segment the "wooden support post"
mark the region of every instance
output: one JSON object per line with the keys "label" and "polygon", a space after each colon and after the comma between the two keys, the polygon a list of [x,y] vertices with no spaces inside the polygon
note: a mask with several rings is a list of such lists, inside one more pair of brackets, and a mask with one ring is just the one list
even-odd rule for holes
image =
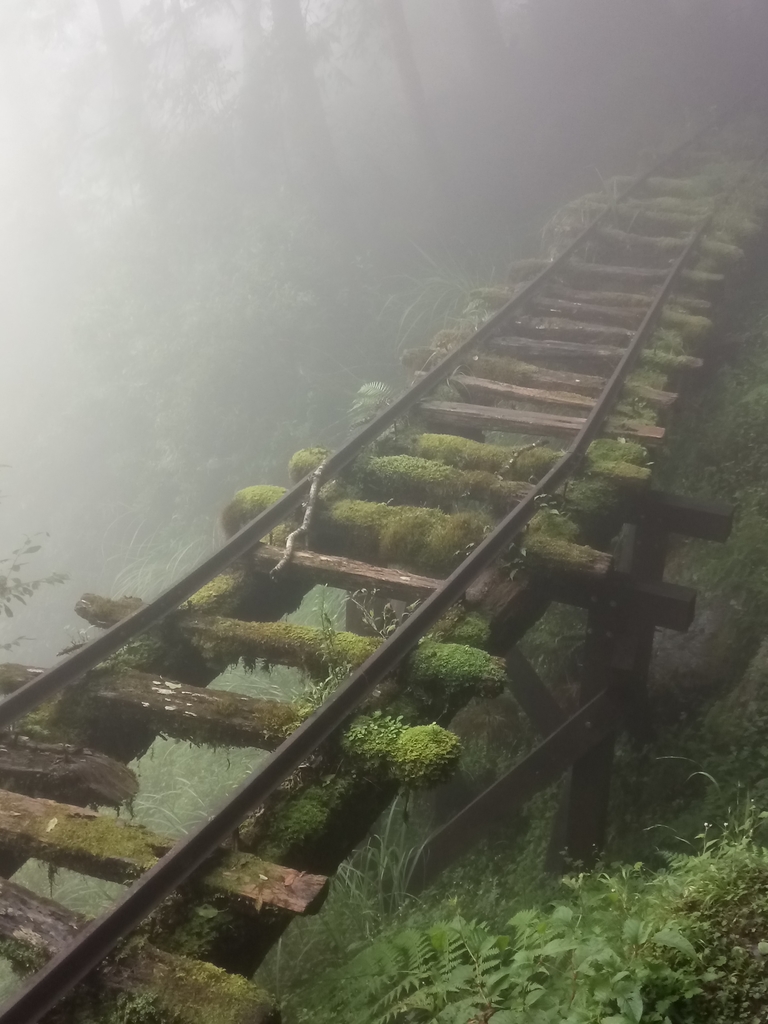
{"label": "wooden support post", "polygon": [[[628,527],[625,565],[628,576],[623,595],[613,599],[602,599],[589,614],[581,702],[588,702],[598,690],[618,688],[633,710],[628,719],[631,735],[639,742],[647,742],[653,734],[647,687],[655,630],[659,625],[686,630],[694,615],[693,593],[663,581],[670,532],[676,532],[705,539],[723,541],[730,534],[734,510],[720,503],[703,502],[651,491],[638,502],[634,524]],[[567,810],[556,815],[550,852],[556,847],[563,849],[569,861],[591,867],[604,847],[609,793],[615,738],[609,735],[573,766],[565,791]]]}
{"label": "wooden support post", "polygon": [[[614,756],[615,734],[611,732],[574,764],[566,788],[567,809],[565,813],[565,852],[568,860],[588,868],[594,864],[604,846],[606,831],[610,780]],[[589,612],[584,653],[584,665],[579,704],[586,705],[602,690],[613,690],[615,682],[612,665],[618,622],[618,608],[602,605]]]}
{"label": "wooden support post", "polygon": [[454,818],[431,835],[417,854],[408,884],[409,892],[418,893],[446,867],[483,837],[491,825],[506,820],[536,794],[555,782],[570,765],[619,728],[624,716],[624,709],[616,691],[606,691],[598,695],[564,723],[512,769],[459,812]]}
{"label": "wooden support post", "polygon": [[[520,809],[527,800],[570,770],[556,820],[548,861],[562,868],[564,850],[569,860],[591,866],[604,847],[615,738],[620,728],[641,718],[647,667],[656,626],[685,631],[693,619],[695,595],[690,589],[663,582],[667,533],[678,532],[708,539],[724,540],[730,528],[732,509],[651,492],[638,500],[637,525],[625,527],[624,543],[617,562],[621,571],[584,578],[560,576],[533,590],[540,614],[551,599],[589,608],[580,709],[568,719],[524,656],[512,646],[520,636],[507,637],[507,664],[510,688],[544,739],[538,747],[431,836],[418,853],[408,887],[413,893],[422,890],[446,867],[474,845],[491,826]],[[481,604],[488,592],[495,589],[489,576],[466,595],[470,606]],[[497,650],[502,639],[503,628],[498,635]]]}
{"label": "wooden support post", "polygon": [[536,730],[542,737],[546,737],[560,727],[566,721],[566,716],[546,686],[520,650],[515,646],[507,653],[506,660],[508,687]]}

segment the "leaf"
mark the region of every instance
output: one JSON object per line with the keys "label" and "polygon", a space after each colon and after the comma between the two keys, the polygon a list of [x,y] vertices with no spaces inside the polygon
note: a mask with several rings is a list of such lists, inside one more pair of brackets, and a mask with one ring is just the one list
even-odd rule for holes
{"label": "leaf", "polygon": [[650,931],[650,926],[645,922],[638,918],[628,918],[624,923],[622,931],[622,935],[625,941],[633,945],[639,945],[647,941]]}
{"label": "leaf", "polygon": [[689,940],[678,931],[670,928],[661,930],[652,937],[652,941],[656,944],[674,949],[685,955],[695,959],[697,958],[697,953]]}
{"label": "leaf", "polygon": [[617,1001],[621,1010],[625,1016],[639,1024],[643,1013],[643,1002],[639,986],[638,986],[627,995],[617,995]]}
{"label": "leaf", "polygon": [[45,829],[45,833],[50,833],[55,828],[58,823],[58,819],[54,816],[48,823]]}
{"label": "leaf", "polygon": [[539,951],[541,956],[554,956],[574,950],[578,944],[575,939],[558,938],[550,941]]}
{"label": "leaf", "polygon": [[762,940],[757,943],[757,948],[759,952],[763,955],[768,955],[768,941]]}

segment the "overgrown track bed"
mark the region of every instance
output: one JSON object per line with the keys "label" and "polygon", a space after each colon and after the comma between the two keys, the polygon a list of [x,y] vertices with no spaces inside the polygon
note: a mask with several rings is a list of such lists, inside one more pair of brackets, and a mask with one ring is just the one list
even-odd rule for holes
{"label": "overgrown track bed", "polygon": [[[7,878],[30,856],[98,877],[133,883],[111,910],[90,924],[14,885],[2,888],[4,949],[17,965],[43,968],[0,1012],[0,1022],[36,1021],[103,960],[77,998],[108,999],[114,993],[152,992],[167,1019],[211,1020],[211,1003],[198,1004],[193,976],[214,992],[217,1021],[267,1020],[274,1013],[267,996],[233,972],[249,975],[295,915],[318,909],[330,874],[364,836],[400,787],[429,787],[449,777],[460,759],[460,742],[447,728],[456,712],[474,697],[494,697],[521,666],[501,658],[558,594],[577,604],[613,595],[619,577],[611,551],[620,528],[648,504],[651,447],[661,444],[679,378],[702,364],[695,350],[711,327],[710,306],[768,209],[768,186],[761,172],[762,129],[751,124],[708,131],[635,182],[618,182],[565,208],[551,226],[560,255],[514,266],[508,289],[484,289],[473,295],[466,321],[439,333],[430,348],[404,354],[415,383],[338,452],[304,449],[291,461],[292,490],[258,485],[239,491],[222,515],[229,542],[212,558],[149,605],[84,595],[77,613],[106,632],[50,671],[0,667],[0,729],[27,715],[1,747],[0,870]],[[216,814],[176,845],[145,829],[83,808],[130,799],[136,783],[126,765],[162,734],[202,744],[256,746],[273,753]],[[354,593],[371,618],[384,598],[407,602],[409,614],[386,636],[296,626],[283,620],[315,585],[324,583]],[[225,669],[241,662],[299,667],[313,683],[302,698],[288,703],[205,689]],[[687,622],[690,600],[646,578],[633,581],[632,600],[653,626]],[[594,747],[589,709],[569,721],[550,720],[572,746],[555,774]],[[613,732],[627,711],[615,691],[590,695],[604,733]],[[124,938],[145,921],[140,938]]]}

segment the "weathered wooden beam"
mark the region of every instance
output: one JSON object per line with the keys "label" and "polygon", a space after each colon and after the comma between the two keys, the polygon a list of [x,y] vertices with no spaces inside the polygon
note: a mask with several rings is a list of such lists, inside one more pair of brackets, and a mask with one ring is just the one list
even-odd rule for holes
{"label": "weathered wooden beam", "polygon": [[530,663],[517,646],[513,646],[506,656],[508,687],[540,736],[545,737],[557,730],[566,721],[566,715]]}
{"label": "weathered wooden beam", "polygon": [[[156,1010],[168,1024],[201,1024],[206,1020],[224,1024],[277,1024],[279,1015],[272,1001],[263,990],[210,964],[165,952],[143,941],[124,943],[119,952],[107,959],[87,981],[87,997],[82,987],[77,992],[77,1019],[81,1019],[84,998],[95,1004],[93,1019],[102,1019],[97,1008],[104,1000],[116,995],[152,998]],[[0,938],[5,959],[22,975],[29,973],[30,967],[57,955],[88,922],[86,917],[4,878],[0,878]],[[68,1020],[66,1004],[58,1008],[56,1020]]]}
{"label": "weathered wooden beam", "polygon": [[542,405],[589,410],[594,407],[594,400],[585,395],[558,391],[549,391],[512,384],[507,384],[461,374],[454,374],[450,383],[465,392],[470,399],[475,400],[486,401],[490,404],[498,400],[518,400]]}
{"label": "weathered wooden beam", "polygon": [[717,542],[725,542],[731,534],[735,512],[734,506],[726,502],[697,499],[661,491],[650,490],[641,495],[636,505],[632,510],[632,521],[651,520],[662,530],[688,537]]}
{"label": "weathered wooden beam", "polygon": [[668,269],[658,269],[618,266],[570,260],[564,270],[562,276],[569,280],[596,282],[596,280],[604,282],[612,288],[618,283],[624,286],[644,288],[652,288],[654,284],[662,284],[668,275]]}
{"label": "weathered wooden beam", "polygon": [[[548,293],[556,299],[566,300],[576,304],[593,304],[603,308],[610,306],[612,308],[620,307],[644,312],[650,305],[651,295],[640,293],[572,289],[562,285],[553,285]],[[682,295],[673,295],[669,304],[690,313],[706,315],[711,309],[712,303],[708,300]]]}
{"label": "weathered wooden beam", "polygon": [[135,797],[138,790],[138,782],[134,773],[125,765],[103,754],[65,744],[52,744],[38,743],[16,733],[0,734],[0,787],[30,796],[65,801],[70,804],[118,807]]}
{"label": "weathered wooden beam", "polygon": [[[372,565],[344,557],[321,554],[313,551],[294,550],[292,558],[282,569],[281,573],[308,581],[354,592],[360,590],[375,591],[385,596],[410,602],[426,598],[440,585],[441,581],[401,570]],[[271,571],[283,555],[283,550],[262,544],[254,551],[253,561],[257,569],[264,572]]]}
{"label": "weathered wooden beam", "polygon": [[[500,431],[538,436],[571,437],[576,435],[584,424],[584,419],[537,412],[445,402],[427,402],[420,405],[421,411],[431,424],[447,429],[458,427],[490,431]],[[626,424],[604,430],[607,436],[621,436],[638,440],[645,444],[660,443],[665,435],[664,428],[642,424]]]}
{"label": "weathered wooden beam", "polygon": [[638,306],[600,305],[583,301],[569,301],[559,298],[541,298],[534,301],[533,306],[536,312],[544,316],[564,316],[574,320],[595,324],[633,328],[638,326],[643,316],[643,308]]}
{"label": "weathered wooden beam", "polygon": [[630,390],[630,394],[635,397],[640,398],[648,404],[660,409],[668,409],[672,407],[679,397],[677,393],[663,391],[642,385],[632,383]]}
{"label": "weathered wooden beam", "polygon": [[[0,849],[110,881],[127,882],[137,878],[171,848],[173,842],[143,827],[76,806],[0,791]],[[195,879],[210,896],[246,912],[257,914],[265,907],[301,914],[313,912],[323,900],[328,878],[304,873],[269,863],[247,854],[223,851],[215,865],[207,865]]]}
{"label": "weathered wooden beam", "polygon": [[575,576],[553,575],[547,579],[546,586],[553,601],[584,608],[592,608],[596,601],[624,603],[633,617],[637,616],[657,627],[683,632],[689,628],[694,618],[696,593],[693,589],[680,585],[658,581],[642,581],[618,572],[599,580],[592,580]]}
{"label": "weathered wooden beam", "polygon": [[[470,358],[465,367],[460,368],[459,373],[466,372],[467,376],[501,383],[574,393],[597,397],[605,386],[607,378],[560,370],[523,363],[515,359],[477,354]],[[420,379],[423,373],[414,373],[414,379]]]}
{"label": "weathered wooden beam", "polygon": [[570,342],[622,347],[626,346],[634,335],[634,331],[625,327],[607,326],[591,323],[584,323],[555,316],[551,317],[539,317],[523,316],[515,321],[513,327],[516,336],[550,340],[558,340]]}
{"label": "weathered wooden beam", "polygon": [[[199,744],[275,749],[298,722],[296,707],[289,702],[256,698],[234,692],[200,688],[135,672],[107,677],[102,684],[98,678],[77,699],[88,718],[88,728],[95,742],[104,743],[107,749],[121,738],[113,733],[131,732],[132,723],[154,735],[161,734]],[[0,779],[2,779],[2,761],[0,761]]]}
{"label": "weathered wooden beam", "polygon": [[653,255],[671,262],[688,244],[688,238],[657,236],[633,233],[612,227],[600,227],[598,231],[598,236],[602,241],[627,251],[639,252],[645,255]]}
{"label": "weathered wooden beam", "polygon": [[593,344],[581,344],[572,342],[512,337],[490,339],[487,344],[491,350],[500,354],[513,357],[523,356],[529,359],[548,361],[573,361],[590,364],[597,362],[619,363],[625,351],[618,347]]}

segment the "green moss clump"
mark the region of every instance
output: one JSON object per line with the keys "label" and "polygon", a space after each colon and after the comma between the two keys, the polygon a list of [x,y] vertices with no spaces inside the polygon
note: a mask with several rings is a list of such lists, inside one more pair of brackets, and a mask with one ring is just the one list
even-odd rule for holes
{"label": "green moss clump", "polygon": [[656,408],[640,397],[628,395],[623,395],[615,407],[613,413],[608,419],[606,426],[609,431],[616,433],[625,430],[635,429],[640,426],[655,426],[658,422],[658,414]]}
{"label": "green moss clump", "polygon": [[416,455],[422,458],[432,460],[463,470],[473,470],[500,473],[508,463],[514,453],[514,449],[496,445],[490,445],[453,435],[423,433],[413,439],[412,448]]}
{"label": "green moss clump", "polygon": [[0,939],[0,957],[9,963],[15,972],[22,975],[26,975],[34,973],[43,967],[49,958],[45,950],[34,944],[30,934],[30,941],[26,942],[22,939],[4,938]]}
{"label": "green moss clump", "polygon": [[221,516],[222,525],[228,537],[233,535],[246,524],[281,498],[285,493],[286,489],[278,486],[264,485],[257,485],[240,490],[226,507]]}
{"label": "green moss clump", "polygon": [[329,449],[322,447],[312,447],[295,452],[289,463],[289,475],[292,482],[297,482],[318,468],[331,454]]}
{"label": "green moss clump", "polygon": [[663,391],[667,386],[667,375],[661,370],[651,367],[639,367],[628,376],[625,381],[623,392],[629,395],[635,395],[643,389],[651,389]]}
{"label": "green moss clump", "polygon": [[[105,816],[79,818],[55,815],[53,810],[51,819],[41,816],[27,821],[25,832],[41,842],[46,850],[51,851],[46,859],[74,869],[98,867],[99,876],[121,881],[139,876],[143,871],[152,866],[168,847],[155,835],[140,825],[124,825],[116,819]],[[57,818],[56,824],[51,828],[53,817]]]}
{"label": "green moss clump", "polygon": [[249,667],[259,662],[287,665],[303,669],[315,677],[325,678],[329,672],[357,666],[367,659],[380,643],[379,639],[346,632],[331,632],[316,628],[285,622],[247,622],[219,617],[201,620],[193,620],[181,626],[194,646],[212,667],[220,671],[242,660]]}
{"label": "green moss clump", "polygon": [[172,1014],[178,1014],[183,1022],[193,1024],[210,1024],[213,1020],[225,1024],[244,1024],[253,1019],[261,1019],[265,1008],[272,1005],[273,1001],[266,992],[241,976],[232,974],[204,961],[178,958],[174,957],[164,968],[158,988],[159,1000],[165,1009]]}
{"label": "green moss clump", "polygon": [[745,255],[743,250],[736,246],[730,245],[726,242],[711,238],[706,238],[700,243],[699,250],[703,258],[710,262],[713,266],[725,264],[731,265],[743,260]]}
{"label": "green moss clump", "polygon": [[643,486],[650,483],[651,470],[647,465],[648,458],[646,450],[639,444],[632,442],[623,442],[611,439],[599,439],[591,444],[587,452],[586,461],[588,472],[625,486]]}
{"label": "green moss clump", "polygon": [[492,524],[486,515],[477,513],[448,514],[435,509],[398,506],[354,500],[343,500],[320,510],[320,529],[339,534],[343,541],[345,553],[386,564],[400,565],[416,570],[441,574],[450,571],[464,556],[467,550],[479,542]]}
{"label": "green moss clump", "polygon": [[577,525],[565,515],[551,509],[544,509],[536,513],[529,524],[525,536],[525,546],[526,556],[534,565],[538,563],[545,568],[557,568],[580,572],[603,572],[606,567],[606,555],[591,548],[577,543],[579,532]]}
{"label": "green moss clump", "polygon": [[506,675],[504,661],[474,647],[451,643],[439,643],[424,639],[408,663],[405,671],[409,691],[414,691],[421,703],[444,699],[457,709],[473,695],[488,697],[498,696],[504,686]]}
{"label": "green moss clump", "polygon": [[456,500],[466,493],[466,484],[461,472],[443,464],[411,455],[393,455],[367,459],[354,475],[376,496],[398,499],[409,496],[417,502],[432,497],[435,502]]}
{"label": "green moss clump", "polygon": [[641,355],[640,360],[642,368],[655,369],[671,373],[677,370],[698,368],[701,364],[694,356],[680,355],[654,348],[646,349]]}
{"label": "green moss clump", "polygon": [[456,605],[442,617],[428,635],[430,639],[443,643],[452,643],[485,649],[490,639],[490,626],[487,619],[478,612],[467,612],[461,605]]}
{"label": "green moss clump", "polygon": [[655,332],[649,347],[642,352],[640,360],[642,368],[649,368],[669,372],[681,368],[699,366],[701,361],[686,354],[684,338],[678,331],[667,328],[661,328]]}
{"label": "green moss clump", "polygon": [[371,716],[363,716],[357,719],[347,732],[342,742],[344,753],[365,772],[385,772],[397,781],[412,788],[428,787],[447,780],[455,770],[461,755],[461,744],[456,736],[437,725],[406,726],[399,720],[376,713]]}
{"label": "green moss clump", "polygon": [[662,314],[661,321],[662,326],[678,332],[686,343],[695,343],[705,338],[712,329],[712,321],[706,317],[695,315],[673,308],[665,308]]}
{"label": "green moss clump", "polygon": [[202,613],[216,615],[234,615],[240,603],[242,593],[246,585],[245,573],[241,570],[234,569],[223,573],[216,577],[194,595],[183,605],[181,609]]}
{"label": "green moss clump", "polygon": [[452,776],[458,766],[461,755],[461,744],[457,736],[435,724],[410,727],[404,730],[397,741],[392,757],[394,772],[400,781],[411,787],[422,787],[433,786],[446,781]]}
{"label": "green moss clump", "polygon": [[265,856],[278,858],[285,857],[288,852],[297,848],[306,849],[322,836],[333,813],[341,807],[355,784],[351,777],[333,776],[325,781],[309,786],[289,798],[270,819],[263,845]]}
{"label": "green moss clump", "polygon": [[507,289],[496,287],[482,287],[473,289],[469,294],[470,304],[481,306],[488,310],[497,310],[503,307],[512,297],[512,293]]}
{"label": "green moss clump", "polygon": [[537,480],[557,461],[561,454],[545,445],[531,445],[519,448],[486,444],[454,435],[425,433],[418,436],[412,441],[412,448],[419,455],[464,470],[484,471],[501,475],[507,479],[524,481]]}
{"label": "green moss clump", "polygon": [[506,512],[522,497],[526,489],[515,483],[501,480],[492,473],[481,470],[463,471],[434,460],[408,455],[393,455],[368,458],[362,461],[359,467],[355,467],[354,477],[361,485],[367,496],[400,502],[451,505],[463,499],[469,499],[487,503],[500,512]]}
{"label": "green moss clump", "polygon": [[69,742],[77,745],[80,739],[77,732],[63,728],[59,723],[59,715],[62,702],[62,698],[44,703],[21,719],[16,727],[21,734],[41,742]]}
{"label": "green moss clump", "polygon": [[469,323],[458,327],[443,329],[434,336],[430,343],[430,349],[444,353],[452,351],[457,348],[472,336],[475,331],[474,324]]}
{"label": "green moss clump", "polygon": [[536,482],[548,472],[560,458],[562,453],[554,450],[545,445],[532,445],[519,449],[511,458],[507,473],[514,478]]}
{"label": "green moss clump", "polygon": [[589,476],[585,476],[571,481],[567,489],[566,506],[570,514],[575,516],[581,523],[588,524],[593,520],[599,519],[611,515],[621,503],[622,491],[613,481]]}
{"label": "green moss clump", "polygon": [[724,281],[724,276],[718,273],[714,273],[703,264],[696,268],[683,270],[681,275],[687,284],[701,291],[706,291],[720,284]]}

